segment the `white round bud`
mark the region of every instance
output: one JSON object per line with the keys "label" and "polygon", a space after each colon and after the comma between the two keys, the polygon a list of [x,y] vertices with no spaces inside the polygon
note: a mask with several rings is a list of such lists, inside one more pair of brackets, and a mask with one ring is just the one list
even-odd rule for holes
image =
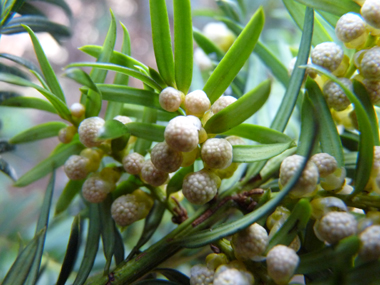
{"label": "white round bud", "polygon": [[325,42],[320,44],[319,44],[315,47],[311,53],[311,59],[313,63],[327,69],[332,72],[338,68],[343,59],[344,53],[342,48],[333,42]]}
{"label": "white round bud", "polygon": [[377,0],[366,0],[362,6],[360,11],[363,17],[368,24],[377,29],[380,29],[380,2]]}
{"label": "white round bud", "polygon": [[335,172],[335,171],[338,167],[336,159],[334,157],[327,153],[319,153],[314,155],[313,155],[310,160],[315,163],[318,169],[320,178],[321,177],[325,177]]}
{"label": "white round bud", "polygon": [[160,170],[155,167],[151,160],[146,160],[143,164],[141,171],[141,178],[149,184],[156,187],[163,185],[168,179],[169,178],[168,173],[165,172]]}
{"label": "white round bud", "polygon": [[163,143],[159,143],[154,146],[151,152],[151,160],[155,167],[160,170],[169,173],[174,172],[179,169],[183,161],[183,157],[182,152],[173,149],[169,147],[166,143],[167,142],[161,142]]}
{"label": "white round bud", "polygon": [[202,205],[208,202],[216,196],[218,188],[220,179],[214,174],[204,170],[188,174],[184,179],[182,187],[182,191],[184,195],[191,203],[195,204]]}
{"label": "white round bud", "polygon": [[205,112],[210,108],[211,104],[209,99],[206,94],[203,90],[195,90],[185,96],[185,106],[187,115],[193,115],[198,117],[202,117]]}
{"label": "white round bud", "polygon": [[227,96],[222,96],[217,99],[213,104],[211,107],[211,111],[215,114],[216,114],[231,104],[237,101],[237,99],[236,98],[232,96],[226,95]]}
{"label": "white round bud", "polygon": [[212,138],[207,140],[202,146],[201,153],[201,157],[203,161],[208,167],[218,169],[223,169],[228,167],[232,163],[233,151],[232,145],[225,139],[216,138]]}
{"label": "white round bud", "polygon": [[358,38],[363,34],[366,32],[366,26],[361,16],[355,13],[348,13],[341,16],[336,25],[335,30],[336,35],[340,41],[347,43],[350,42]]}
{"label": "white round bud", "polygon": [[132,121],[129,117],[120,115],[116,116],[112,119],[115,120],[116,120],[120,122],[125,125],[126,124],[131,123]]}
{"label": "white round bud", "polygon": [[362,82],[365,87],[367,91],[372,104],[376,104],[380,103],[380,80],[370,80],[364,79],[363,82]]}
{"label": "white round bud", "polygon": [[102,142],[103,141],[97,139],[98,133],[98,132],[103,126],[105,122],[102,118],[98,117],[91,117],[82,121],[78,128],[79,138],[82,143],[87,147],[94,147],[99,146]]}
{"label": "white round bud", "polygon": [[111,207],[111,213],[112,217],[119,226],[126,226],[131,224],[138,220],[139,220],[139,206],[140,206],[136,199],[134,195],[129,194],[118,197],[112,204]]}
{"label": "white round bud", "polygon": [[190,271],[190,285],[212,285],[214,280],[214,271],[207,268],[207,266],[198,264],[198,265],[193,266]]}
{"label": "white round bud", "polygon": [[71,113],[73,117],[79,118],[83,116],[85,113],[85,109],[84,105],[83,105],[79,103],[75,103],[71,105],[70,110]]}
{"label": "white round bud", "polygon": [[360,233],[359,237],[361,241],[361,247],[359,253],[360,258],[366,261],[368,261],[375,260],[380,258],[380,226],[378,225],[372,225],[367,228],[361,233]]}
{"label": "white round bud", "polygon": [[198,145],[199,140],[198,135],[198,130],[193,124],[191,120],[184,116],[178,116],[169,121],[168,125],[166,126],[164,134],[166,143],[173,149],[179,151],[185,152],[189,152],[195,149]]}
{"label": "white round bud", "polygon": [[87,177],[87,176],[89,172],[88,166],[90,162],[91,161],[87,158],[77,155],[71,155],[67,160],[64,165],[64,170],[69,179],[74,180],[81,180]]}
{"label": "white round bud", "polygon": [[140,154],[136,152],[133,152],[124,157],[122,162],[123,164],[123,166],[126,172],[133,175],[137,175],[140,174],[145,158]]}
{"label": "white round bud", "polygon": [[226,52],[235,40],[235,36],[228,28],[224,23],[220,22],[211,22],[206,25],[203,29],[203,31],[204,35],[208,38],[214,43],[221,49]]}
{"label": "white round bud", "polygon": [[220,266],[219,266],[215,273],[213,285],[224,285],[228,284],[239,285],[250,285],[254,283],[254,279],[253,275],[249,272],[245,270],[240,270],[236,268],[230,267],[227,265],[222,265]]}
{"label": "white round bud", "polygon": [[97,173],[87,178],[82,187],[82,194],[84,198],[88,201],[92,203],[99,203],[103,201],[105,199],[109,192],[110,192],[115,188],[115,184],[105,180],[104,179],[100,177],[99,173]]}
{"label": "white round bud", "polygon": [[374,47],[365,52],[360,62],[360,66],[359,67],[360,73],[365,79],[374,80],[380,80],[380,47]]}
{"label": "white round bud", "polygon": [[[351,103],[350,101],[344,92],[339,85],[332,81],[329,81],[324,85],[323,90],[324,96],[329,107],[334,109],[337,111],[342,111],[346,109]],[[352,83],[349,79],[345,78],[339,78],[339,79],[346,87],[352,91]]]}
{"label": "white round bud", "polygon": [[159,95],[159,102],[161,107],[165,110],[169,112],[174,112],[178,110],[184,98],[184,94],[180,91],[172,87],[168,87],[164,89],[163,89]]}
{"label": "white round bud", "polygon": [[299,263],[299,258],[295,251],[287,246],[281,245],[277,245],[268,252],[266,262],[269,276],[278,284],[288,284],[288,281],[292,278],[297,267]]}

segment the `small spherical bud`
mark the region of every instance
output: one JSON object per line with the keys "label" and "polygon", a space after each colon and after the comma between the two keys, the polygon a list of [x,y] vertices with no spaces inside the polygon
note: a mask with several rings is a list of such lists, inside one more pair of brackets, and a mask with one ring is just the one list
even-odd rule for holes
{"label": "small spherical bud", "polygon": [[185,102],[184,102],[186,110],[187,115],[193,115],[198,117],[202,117],[205,112],[210,108],[211,104],[209,99],[206,94],[203,90],[195,90],[185,96]]}
{"label": "small spherical bud", "polygon": [[370,98],[372,104],[376,104],[380,103],[380,80],[370,80],[364,79],[363,82],[362,82],[366,89]]}
{"label": "small spherical bud", "polygon": [[79,118],[83,116],[85,113],[85,108],[82,104],[78,103],[75,103],[71,105],[70,110],[71,113],[73,117]]}
{"label": "small spherical bud", "polygon": [[337,23],[335,28],[335,32],[339,40],[346,43],[346,42],[350,42],[356,39],[366,32],[366,28],[365,23],[360,15],[353,13],[347,13],[340,17],[340,18]]}
{"label": "small spherical bud", "polygon": [[77,128],[73,126],[68,126],[64,128],[63,128],[59,131],[58,136],[59,141],[66,144],[72,141],[72,140],[74,136],[77,132]]}
{"label": "small spherical bud", "polygon": [[316,198],[311,201],[312,212],[312,216],[316,219],[320,219],[328,213],[332,211],[336,211],[347,212],[348,210],[346,204],[340,199],[336,197],[323,197],[321,198]]}
{"label": "small spherical bud", "polygon": [[364,53],[359,66],[360,73],[365,79],[374,80],[380,80],[380,47],[373,47]]}
{"label": "small spherical bud", "polygon": [[335,171],[338,167],[336,159],[334,157],[327,153],[319,153],[314,155],[313,155],[310,160],[315,163],[318,169],[320,178],[321,177],[325,177],[335,172]]}
{"label": "small spherical bud", "polygon": [[155,167],[151,160],[148,160],[143,163],[141,171],[141,178],[149,184],[153,186],[160,186],[164,184],[168,179],[169,178],[168,173],[165,172],[160,170]]}
{"label": "small spherical bud", "polygon": [[116,120],[120,122],[125,125],[126,124],[131,123],[132,121],[129,117],[120,115],[116,116],[112,119],[115,120]]}
{"label": "small spherical bud", "polygon": [[201,130],[202,126],[202,124],[199,118],[195,116],[191,115],[189,115],[185,117],[194,125],[199,132]]}
{"label": "small spherical bud", "polygon": [[297,267],[299,263],[299,258],[295,251],[287,246],[280,245],[275,246],[268,252],[266,262],[269,276],[274,280],[276,284],[288,284],[288,281],[292,278]]}
{"label": "small spherical bud", "polygon": [[136,152],[133,152],[124,157],[122,162],[123,164],[123,166],[126,172],[133,175],[137,175],[140,174],[145,158],[140,154]]}
{"label": "small spherical bud", "polygon": [[224,23],[220,22],[217,23],[213,22],[214,23],[209,23],[203,28],[203,32],[205,36],[211,40],[214,43],[221,49],[226,52],[235,40],[235,36],[227,27]]}
{"label": "small spherical bud", "polygon": [[102,142],[103,141],[97,139],[98,133],[98,132],[103,126],[105,122],[102,118],[98,117],[92,117],[84,120],[81,123],[78,130],[79,136],[80,141],[87,147],[94,147],[99,146]]}
{"label": "small spherical bud", "polygon": [[87,176],[89,172],[88,166],[90,162],[89,159],[78,155],[73,155],[68,158],[64,165],[64,170],[67,176],[72,180],[81,180],[87,177]]}
{"label": "small spherical bud", "polygon": [[360,12],[365,20],[368,24],[375,28],[380,29],[380,2],[377,0],[366,0],[363,5]]}
{"label": "small spherical bud", "polygon": [[198,264],[198,265],[193,266],[190,271],[190,285],[212,285],[214,280],[214,271],[207,268],[207,266]]}
{"label": "small spherical bud", "polygon": [[213,104],[211,107],[212,112],[215,114],[222,110],[231,104],[237,101],[237,99],[236,98],[232,96],[226,95],[227,96],[222,96],[217,99]]}
{"label": "small spherical bud", "polygon": [[178,110],[184,98],[184,94],[180,91],[172,87],[168,87],[164,89],[160,92],[159,98],[159,102],[162,108],[167,111],[170,112],[174,112]]}
{"label": "small spherical bud", "polygon": [[263,254],[268,244],[269,239],[267,231],[263,227],[256,223],[243,230],[233,235],[231,242],[231,246],[233,247],[234,251],[235,257],[239,259],[250,259],[256,256],[259,256]]}
{"label": "small spherical bud", "polygon": [[117,225],[122,226],[122,227],[127,226],[141,219],[145,218],[148,214],[153,205],[153,200],[146,193],[139,189],[130,194],[124,195],[119,197],[112,203],[111,208],[111,214]]}
{"label": "small spherical bud", "polygon": [[155,167],[160,170],[169,173],[174,172],[179,169],[183,161],[183,157],[182,152],[173,149],[169,147],[166,143],[167,142],[161,142],[163,143],[159,143],[154,146],[151,152],[151,160]]}
{"label": "small spherical bud", "polygon": [[[339,85],[332,81],[329,81],[324,85],[323,90],[324,96],[329,107],[339,111],[345,110],[351,103],[345,93],[341,88]],[[340,78],[340,80],[345,86],[346,87],[352,91],[352,83],[349,79],[345,78]]]}
{"label": "small spherical bud", "polygon": [[241,285],[249,285],[254,284],[254,279],[253,275],[249,272],[245,270],[240,270],[236,268],[231,267],[227,265],[222,265],[215,271],[214,281],[213,285],[224,285],[228,284]]}
{"label": "small spherical bud", "polygon": [[362,244],[359,253],[360,258],[366,261],[368,261],[375,260],[380,258],[380,226],[378,225],[372,225],[365,229],[359,236],[360,239]]}
{"label": "small spherical bud", "polygon": [[356,233],[357,223],[353,215],[346,212],[342,212],[332,211],[322,217],[322,219],[316,222],[314,226],[314,231],[316,235],[321,241],[325,241],[330,244],[333,244],[338,242],[342,239]]}
{"label": "small spherical bud", "polygon": [[[301,175],[297,183],[289,193],[290,197],[296,198],[307,197],[313,194],[316,189],[319,177],[318,168],[313,162],[309,161],[306,166]],[[288,182],[298,170],[301,166],[305,159],[305,158],[299,155],[293,155],[288,157],[281,163],[280,172],[280,185],[285,186]]]}
{"label": "small spherical bud", "polygon": [[220,183],[220,179],[216,174],[203,170],[197,172],[191,173],[185,176],[182,187],[182,191],[184,195],[191,203],[195,204],[202,205],[208,202],[215,197]]}
{"label": "small spherical bud", "polygon": [[225,139],[213,138],[207,140],[202,146],[201,153],[201,157],[205,164],[206,163],[208,167],[218,169],[223,169],[228,167],[232,162],[233,150],[232,145]]}
{"label": "small spherical bud", "polygon": [[110,192],[115,189],[115,184],[105,180],[101,177],[100,177],[99,173],[95,173],[87,179],[84,183],[82,187],[82,194],[85,199],[89,202],[94,203],[99,203],[103,201],[105,199],[109,192]]}
{"label": "small spherical bud", "polygon": [[179,151],[185,152],[189,152],[195,149],[198,145],[199,138],[198,137],[198,130],[193,124],[191,120],[184,116],[178,116],[169,121],[168,125],[166,126],[164,134],[166,143],[173,149]]}
{"label": "small spherical bud", "polygon": [[246,145],[246,143],[244,139],[240,137],[236,136],[229,136],[225,138],[232,146],[237,145]]}
{"label": "small spherical bud", "polygon": [[337,69],[342,61],[343,59],[344,53],[342,48],[333,42],[325,42],[320,44],[319,44],[315,47],[311,53],[311,58],[313,63],[329,70],[329,71],[333,71]]}
{"label": "small spherical bud", "polygon": [[200,48],[195,48],[194,53],[194,60],[197,64],[198,65],[200,70],[203,71],[207,71],[212,69],[213,67],[212,61],[211,60],[205,52]]}

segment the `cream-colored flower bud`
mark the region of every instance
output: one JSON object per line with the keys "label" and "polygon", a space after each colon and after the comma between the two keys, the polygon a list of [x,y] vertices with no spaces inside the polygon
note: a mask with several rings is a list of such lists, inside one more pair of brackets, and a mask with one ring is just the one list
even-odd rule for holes
{"label": "cream-colored flower bud", "polygon": [[83,116],[85,113],[85,109],[84,105],[83,105],[79,103],[75,103],[71,105],[70,110],[71,113],[73,117],[79,118]]}
{"label": "cream-colored flower bud", "polygon": [[232,44],[234,41],[236,37],[235,36],[228,28],[224,23],[220,22],[216,23],[217,22],[211,22],[213,23],[208,23],[203,29],[203,31],[204,35],[208,38],[221,49],[226,52]]}
{"label": "cream-colored flower bud", "polygon": [[215,114],[216,114],[231,104],[237,101],[237,100],[235,97],[227,95],[219,97],[216,101],[215,101],[211,107],[212,112]]}
{"label": "cream-colored flower bud", "polygon": [[78,130],[79,136],[80,141],[87,147],[94,147],[99,146],[102,142],[103,141],[97,139],[98,133],[99,131],[103,126],[105,122],[102,118],[98,117],[91,117],[82,121],[80,125]]}
{"label": "cream-colored flower bud", "polygon": [[215,174],[206,170],[202,170],[197,172],[191,173],[185,176],[182,187],[182,191],[185,197],[193,204],[202,205],[208,202],[216,196],[218,188],[220,185],[220,178]]}
{"label": "cream-colored flower bud", "polygon": [[378,225],[372,225],[365,229],[359,236],[360,239],[362,244],[359,253],[360,258],[366,261],[368,261],[375,260],[380,258],[380,226]]}
{"label": "cream-colored flower bud", "polygon": [[82,194],[85,199],[89,202],[94,203],[98,203],[102,202],[111,191],[115,189],[116,186],[115,183],[111,183],[110,181],[105,180],[101,177],[99,173],[94,173],[88,178],[87,178],[82,187]]}
{"label": "cream-colored flower bud", "polygon": [[293,277],[295,271],[299,263],[299,258],[295,251],[287,246],[281,245],[277,245],[268,252],[266,262],[269,276],[275,281],[275,283],[280,285],[284,284],[288,284],[289,280]]}
{"label": "cream-colored flower bud", "polygon": [[[339,85],[332,81],[329,81],[324,85],[323,90],[324,96],[329,107],[334,109],[337,111],[342,111],[346,109],[351,103],[345,93],[341,88]],[[352,88],[352,83],[349,79],[345,78],[339,78],[340,80],[345,86],[346,87],[352,91],[353,87]]]}
{"label": "cream-colored flower bud", "polygon": [[174,112],[178,110],[180,106],[184,99],[185,95],[180,91],[172,87],[168,87],[164,89],[160,92],[159,98],[159,102],[162,108],[167,111],[170,112]]}
{"label": "cream-colored flower bud", "polygon": [[154,146],[151,152],[151,160],[155,167],[160,170],[169,173],[177,171],[180,167],[183,161],[183,157],[182,152],[173,149],[168,146],[166,142],[161,142],[163,143],[159,143]]}
{"label": "cream-colored flower bud", "polygon": [[325,177],[335,172],[338,167],[336,159],[334,157],[327,153],[320,153],[313,155],[310,160],[315,163],[318,169],[320,178],[321,177]]}
{"label": "cream-colored flower bud", "polygon": [[224,285],[228,284],[241,285],[249,285],[254,284],[254,278],[252,274],[248,271],[246,270],[240,270],[236,268],[231,267],[227,265],[222,265],[220,266],[219,266],[215,273],[213,285]]}
{"label": "cream-colored flower bud", "polygon": [[313,63],[327,69],[332,72],[338,68],[343,59],[344,53],[342,48],[333,42],[325,42],[320,44],[319,44],[315,47],[311,53],[311,59]]}
{"label": "cream-colored flower bud", "polygon": [[112,119],[115,120],[116,120],[120,122],[125,125],[126,124],[130,123],[133,121],[127,116],[117,115],[119,116],[116,116]]}
{"label": "cream-colored flower bud", "polygon": [[352,235],[356,234],[357,226],[357,222],[354,217],[354,216],[346,212],[342,212],[332,211],[323,216],[321,220],[317,220],[314,226],[314,232],[319,239],[326,242],[330,244],[334,244],[338,242],[342,239]]}
{"label": "cream-colored flower bud", "polygon": [[339,40],[346,43],[354,40],[366,33],[366,27],[365,23],[360,15],[355,13],[347,13],[340,17],[340,18],[337,23],[335,28],[335,32]]}
{"label": "cream-colored flower bud", "polygon": [[133,152],[124,157],[122,162],[123,164],[123,166],[126,172],[133,175],[137,175],[140,174],[145,158],[140,154],[136,152]]}
{"label": "cream-colored flower bud", "polygon": [[361,13],[366,22],[370,25],[375,28],[380,29],[380,2],[377,0],[366,0],[361,8]]}
{"label": "cream-colored flower bud", "polygon": [[156,187],[162,185],[167,181],[169,177],[168,173],[165,172],[160,170],[155,167],[151,160],[146,160],[143,164],[141,171],[141,178],[149,184]]}
{"label": "cream-colored flower bud", "polygon": [[380,47],[373,47],[364,53],[359,66],[360,73],[365,79],[374,80],[380,80]]}
{"label": "cream-colored flower bud", "polygon": [[89,167],[88,167],[90,162],[89,159],[78,155],[73,155],[68,158],[64,165],[64,170],[69,179],[74,180],[81,180],[87,177],[87,176],[89,172]]}
{"label": "cream-colored flower bud", "polygon": [[347,212],[348,210],[346,204],[340,199],[336,197],[318,197],[320,198],[316,198],[311,201],[312,212],[312,216],[316,219],[320,219],[328,213],[334,211]]}
{"label": "cream-colored flower bud", "polygon": [[233,247],[235,256],[238,259],[251,259],[255,257],[255,256],[259,256],[263,254],[268,244],[269,239],[267,231],[263,227],[256,223],[245,229],[240,231],[232,236],[231,245]]}
{"label": "cream-colored flower bud", "polygon": [[213,138],[207,140],[202,146],[201,153],[201,157],[203,161],[208,167],[218,169],[223,169],[228,167],[232,163],[233,151],[232,145],[225,139]]}
{"label": "cream-colored flower bud", "polygon": [[376,104],[380,103],[380,80],[370,80],[364,79],[363,82],[362,82],[365,87],[367,91],[372,104]]}
{"label": "cream-colored flower bud", "polygon": [[58,134],[58,138],[60,142],[67,144],[67,143],[71,142],[74,136],[77,132],[77,128],[71,125],[61,129],[60,130]]}
{"label": "cream-colored flower bud", "polygon": [[193,115],[198,117],[202,117],[205,112],[210,108],[211,104],[209,98],[208,98],[206,93],[202,90],[195,90],[185,96],[185,102],[184,102],[187,115]]}
{"label": "cream-colored flower bud", "polygon": [[178,116],[169,121],[168,125],[166,126],[164,134],[166,143],[173,149],[179,151],[185,152],[189,152],[195,149],[198,145],[199,139],[198,135],[198,131],[191,120],[184,116]]}
{"label": "cream-colored flower bud", "polygon": [[[297,183],[293,188],[289,194],[289,196],[295,198],[308,197],[312,195],[317,188],[317,185],[319,177],[318,169],[316,165],[312,162],[308,161],[305,168],[302,173]],[[281,163],[280,172],[280,186],[285,186],[298,170],[301,166],[305,159],[303,156],[297,155],[293,155],[288,157]]]}
{"label": "cream-colored flower bud", "polygon": [[198,265],[193,266],[190,271],[190,285],[212,285],[214,280],[214,271],[207,268],[207,266],[198,264]]}

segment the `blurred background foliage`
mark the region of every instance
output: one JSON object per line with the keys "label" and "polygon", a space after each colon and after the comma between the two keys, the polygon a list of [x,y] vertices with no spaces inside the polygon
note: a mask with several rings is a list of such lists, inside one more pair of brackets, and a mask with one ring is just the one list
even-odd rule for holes
{"label": "blurred background foliage", "polygon": [[[62,73],[61,68],[71,62],[93,60],[77,48],[81,46],[91,44],[101,45],[106,35],[110,20],[109,8],[113,10],[117,19],[129,29],[132,46],[132,56],[149,66],[156,69],[152,43],[148,0],[66,0],[67,8],[49,3],[55,1],[28,1],[49,19],[67,28],[66,38],[44,32],[38,33],[38,37],[50,61],[58,76]],[[33,237],[44,191],[49,178],[44,178],[24,188],[12,187],[13,182],[9,177],[0,172],[0,280],[2,280],[18,253],[20,247]],[[247,9],[246,22],[260,5],[264,6],[266,17],[265,27],[260,40],[287,66],[292,58],[291,48],[298,46],[301,34],[280,1],[276,0],[244,0]],[[38,284],[53,284],[57,279],[64,256],[72,222],[72,216],[80,210],[78,198],[69,211],[55,217],[52,212],[45,247],[45,253],[42,263],[42,267],[46,266]],[[18,145],[14,151],[1,153],[0,157],[16,170],[15,175],[19,177],[49,155],[59,141],[55,138]],[[56,119],[56,115],[35,110],[0,106],[0,141],[8,139],[20,132],[40,123]],[[37,63],[29,35],[25,33],[7,34],[2,30],[0,41],[0,52],[14,55]],[[200,30],[209,22],[216,21],[208,11],[218,11],[217,0],[192,0],[194,26]],[[257,114],[260,118],[261,125],[268,126],[280,101],[279,97],[284,93],[284,87],[275,80],[270,98],[266,104]],[[77,85],[70,80],[61,76],[59,79],[66,96],[69,105],[78,101],[80,94]],[[143,221],[139,221],[123,232],[127,253],[136,242],[143,227]],[[249,79],[249,84],[252,88],[269,76],[269,72],[256,55],[252,54],[251,58],[257,71],[257,76]],[[42,98],[35,90],[15,87],[0,83],[0,92],[16,92],[24,95]],[[57,199],[68,179],[61,169],[57,169],[53,201]],[[158,232],[161,236],[175,227],[170,220],[171,216],[166,214]],[[188,259],[188,250],[184,250],[178,255],[169,260],[171,267],[182,264]],[[94,270],[102,270],[104,260],[103,251],[99,250]],[[178,268],[188,275],[191,265],[198,262],[192,255],[191,264]],[[297,137],[297,128],[290,123],[287,130],[293,137]],[[15,66],[11,61],[0,57],[0,65]],[[141,83],[131,77],[130,86],[142,87]],[[197,256],[203,259],[210,250],[202,249]],[[145,248],[159,239],[160,235],[154,235]],[[172,0],[168,0],[169,15],[172,15]],[[122,38],[118,37],[115,47],[120,47]],[[122,32],[119,24],[117,33],[121,36]],[[83,247],[78,254],[83,255]],[[21,15],[15,15],[14,20]],[[83,230],[88,227],[83,224]]]}

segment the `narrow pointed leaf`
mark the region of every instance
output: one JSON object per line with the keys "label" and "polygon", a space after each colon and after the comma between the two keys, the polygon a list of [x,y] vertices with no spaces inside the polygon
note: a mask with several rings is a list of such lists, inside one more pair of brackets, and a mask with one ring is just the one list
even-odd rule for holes
{"label": "narrow pointed leaf", "polygon": [[153,141],[162,142],[164,139],[164,133],[165,127],[160,125],[147,123],[133,122],[132,123],[128,123],[126,126],[129,131],[131,135],[141,138]]}
{"label": "narrow pointed leaf", "polygon": [[1,103],[2,106],[14,107],[25,108],[30,108],[49,112],[54,114],[58,113],[57,112],[54,107],[50,103],[45,100],[38,98],[29,97],[17,96],[19,97],[14,97],[7,99],[2,102]]}
{"label": "narrow pointed leaf", "polygon": [[21,65],[30,70],[32,70],[42,75],[42,73],[40,69],[32,62],[27,60],[24,58],[9,54],[5,53],[0,53],[0,57],[10,60]]}
{"label": "narrow pointed leaf", "polygon": [[347,13],[350,12],[360,13],[360,8],[361,8],[358,4],[351,0],[342,0],[338,1],[332,0],[295,0],[298,2],[315,9],[319,9],[323,11],[325,11],[338,16],[342,16],[342,15]]}
{"label": "narrow pointed leaf", "polygon": [[37,38],[33,31],[27,26],[22,25],[26,29],[30,36],[32,40],[36,55],[40,65],[41,69],[49,87],[52,93],[64,102],[66,102],[64,94],[55,74]]}
{"label": "narrow pointed leaf", "polygon": [[1,63],[0,64],[0,72],[8,73],[14,75],[21,77],[25,79],[29,79],[28,75],[22,70],[19,68],[15,66],[11,66]]}
{"label": "narrow pointed leaf", "polygon": [[111,215],[112,196],[108,195],[108,196],[103,202],[99,204],[99,211],[101,227],[101,234],[103,246],[104,255],[106,259],[106,264],[104,270],[104,274],[108,274],[110,268],[115,247],[115,223]]}
{"label": "narrow pointed leaf", "polygon": [[28,185],[33,182],[45,176],[57,168],[64,164],[67,159],[73,154],[77,154],[84,148],[82,144],[78,141],[73,142],[68,144],[60,147],[59,151],[54,152],[47,158],[39,163],[33,168],[26,173],[18,179],[14,186],[18,187],[22,187]]}
{"label": "narrow pointed leaf", "polygon": [[203,89],[210,99],[211,103],[215,102],[223,93],[232,82],[249,57],[259,37],[264,24],[264,13],[261,7],[252,17],[251,19],[234,43],[227,52],[207,81]]}
{"label": "narrow pointed leaf", "polygon": [[14,181],[18,180],[17,179],[17,176],[15,171],[13,167],[6,161],[2,158],[0,156],[0,172],[4,173],[5,174],[11,179]]}
{"label": "narrow pointed leaf", "polygon": [[39,240],[43,234],[44,235],[46,230],[42,229],[28,244],[20,253],[17,257],[11,268],[9,270],[2,283],[4,285],[24,285],[24,283],[29,274],[31,268],[33,264],[36,254]]}
{"label": "narrow pointed leaf", "polygon": [[278,155],[284,151],[291,147],[292,143],[290,141],[286,143],[269,144],[259,145],[239,145],[233,146],[233,162],[252,162],[264,160]]}
{"label": "narrow pointed leaf", "polygon": [[29,81],[19,77],[3,73],[0,73],[0,81],[6,82],[12,84],[25,87],[31,87],[37,90],[38,91],[47,98],[57,111],[60,116],[64,119],[71,121],[71,114],[66,104],[51,92]]}
{"label": "narrow pointed leaf", "polygon": [[297,66],[307,63],[309,55],[312,37],[313,25],[314,14],[313,9],[307,8],[305,13],[305,17],[303,31],[296,63],[290,79],[288,87],[282,100],[281,104],[271,125],[271,128],[282,132],[284,131],[295,106],[301,87],[305,72],[305,70],[302,70]]}
{"label": "narrow pointed leaf", "polygon": [[283,133],[277,131],[269,128],[257,125],[245,124],[241,124],[225,132],[221,133],[221,135],[225,135],[227,136],[234,135],[238,136],[258,142],[262,144],[287,143],[293,140]]}
{"label": "narrow pointed leaf", "polygon": [[35,258],[25,285],[34,285],[37,281],[40,269],[40,265],[44,248],[45,241],[46,235],[46,231],[48,228],[49,215],[50,211],[53,194],[54,189],[55,177],[55,172],[53,172],[46,190],[43,201],[39,218],[37,224],[35,235],[36,238],[41,230],[45,232],[38,240],[38,245]]}
{"label": "narrow pointed leaf", "polygon": [[372,125],[370,121],[369,116],[361,101],[345,86],[341,82],[339,79],[328,71],[316,65],[307,65],[311,68],[326,76],[331,80],[340,86],[340,87],[345,93],[348,98],[355,106],[355,110],[357,117],[359,125],[360,136],[359,147],[359,152],[356,169],[355,176],[355,187],[354,191],[350,194],[350,198],[360,193],[365,187],[367,183],[370,176],[370,171],[368,171],[368,165],[372,165],[373,161],[373,151],[375,143],[375,137],[372,133]]}
{"label": "narrow pointed leaf", "polygon": [[[130,56],[114,50],[111,56],[110,63],[123,66],[126,67],[134,68],[134,66],[138,66],[145,70],[147,73],[150,69],[145,65],[139,61],[135,59]],[[87,45],[80,48],[78,49],[96,58],[98,57],[102,49],[102,47],[101,46],[93,45]]]}
{"label": "narrow pointed leaf", "polygon": [[174,40],[175,72],[175,79],[178,90],[182,91],[186,95],[191,85],[192,78],[193,60],[193,40],[192,27],[191,8],[191,4],[190,0],[173,0],[174,20]]}
{"label": "narrow pointed leaf", "polygon": [[339,167],[344,166],[344,160],[342,144],[335,123],[332,118],[330,110],[317,83],[313,79],[308,78],[305,87],[308,93],[313,104],[317,110],[318,115],[317,119],[323,131],[321,132],[319,137],[322,151],[331,155],[337,160]]}
{"label": "narrow pointed leaf", "polygon": [[64,285],[69,277],[74,267],[78,254],[81,242],[82,230],[81,220],[79,215],[74,217],[74,219],[71,228],[70,236],[66,250],[66,253],[62,265],[61,269],[56,285]]}
{"label": "narrow pointed leaf", "polygon": [[101,229],[100,228],[101,224],[100,223],[100,218],[99,205],[97,204],[90,203],[89,208],[89,224],[87,237],[85,249],[83,258],[77,275],[74,281],[73,285],[80,285],[84,283],[89,275],[93,266],[98,249]]}
{"label": "narrow pointed leaf", "polygon": [[133,69],[124,67],[109,63],[102,63],[96,62],[98,63],[84,62],[80,62],[78,63],[73,63],[68,65],[67,68],[74,67],[93,67],[101,69],[104,69],[121,73],[126,74],[140,80],[144,83],[156,90],[160,92],[163,88],[157,84],[154,80],[142,73]]}
{"label": "narrow pointed leaf", "polygon": [[67,127],[67,124],[66,124],[62,122],[47,122],[49,123],[44,123],[33,127],[18,134],[13,137],[9,140],[12,144],[16,144],[29,142],[43,139],[51,137],[57,136],[59,131],[63,128]]}
{"label": "narrow pointed leaf", "polygon": [[55,216],[61,213],[67,209],[75,197],[81,190],[84,180],[70,180],[66,185],[58,199],[58,200],[55,207],[55,212],[54,214]]}
{"label": "narrow pointed leaf", "polygon": [[[305,142],[307,142],[309,137],[313,135],[313,130],[309,128],[312,123],[312,121],[316,119],[311,117],[310,114],[312,114],[314,109],[313,104],[310,99],[308,95],[309,94],[305,94],[303,100],[301,108],[301,128],[297,146],[297,154],[302,153],[304,153],[308,146]],[[316,149],[313,149],[313,155],[316,151]],[[319,145],[317,144],[314,146],[316,147]]]}
{"label": "narrow pointed leaf", "polygon": [[63,0],[31,0],[34,1],[40,1],[52,4],[57,6],[61,8],[70,19],[72,17],[72,13],[69,5]]}
{"label": "narrow pointed leaf", "polygon": [[114,254],[115,262],[117,266],[122,263],[125,259],[125,253],[124,242],[120,232],[116,226],[117,225],[114,225],[115,239],[115,243]]}
{"label": "narrow pointed leaf", "polygon": [[216,114],[211,117],[207,122],[204,128],[209,133],[218,133],[225,132],[233,128],[242,123],[254,114],[258,110],[259,110],[266,101],[270,93],[271,81],[267,80],[262,83],[254,89],[244,95],[235,102],[225,108]]}
{"label": "narrow pointed leaf", "polygon": [[193,35],[194,39],[197,44],[205,53],[209,55],[215,53],[217,57],[219,60],[224,56],[224,52],[215,44],[203,34],[198,30],[195,28],[193,28]]}
{"label": "narrow pointed leaf", "polygon": [[178,271],[170,268],[157,268],[153,271],[158,272],[163,275],[170,281],[177,282],[175,283],[186,285],[190,285],[190,281],[189,277]]}
{"label": "narrow pointed leaf", "polygon": [[167,85],[171,86],[175,86],[174,62],[171,43],[171,39],[169,21],[167,9],[165,0],[149,0],[150,10],[150,14],[152,31],[152,35],[154,51],[159,72]]}
{"label": "narrow pointed leaf", "polygon": [[106,121],[103,127],[99,130],[98,134],[98,138],[101,139],[114,139],[122,136],[129,133],[128,128],[124,124],[119,121],[110,119],[112,120],[110,120]]}

